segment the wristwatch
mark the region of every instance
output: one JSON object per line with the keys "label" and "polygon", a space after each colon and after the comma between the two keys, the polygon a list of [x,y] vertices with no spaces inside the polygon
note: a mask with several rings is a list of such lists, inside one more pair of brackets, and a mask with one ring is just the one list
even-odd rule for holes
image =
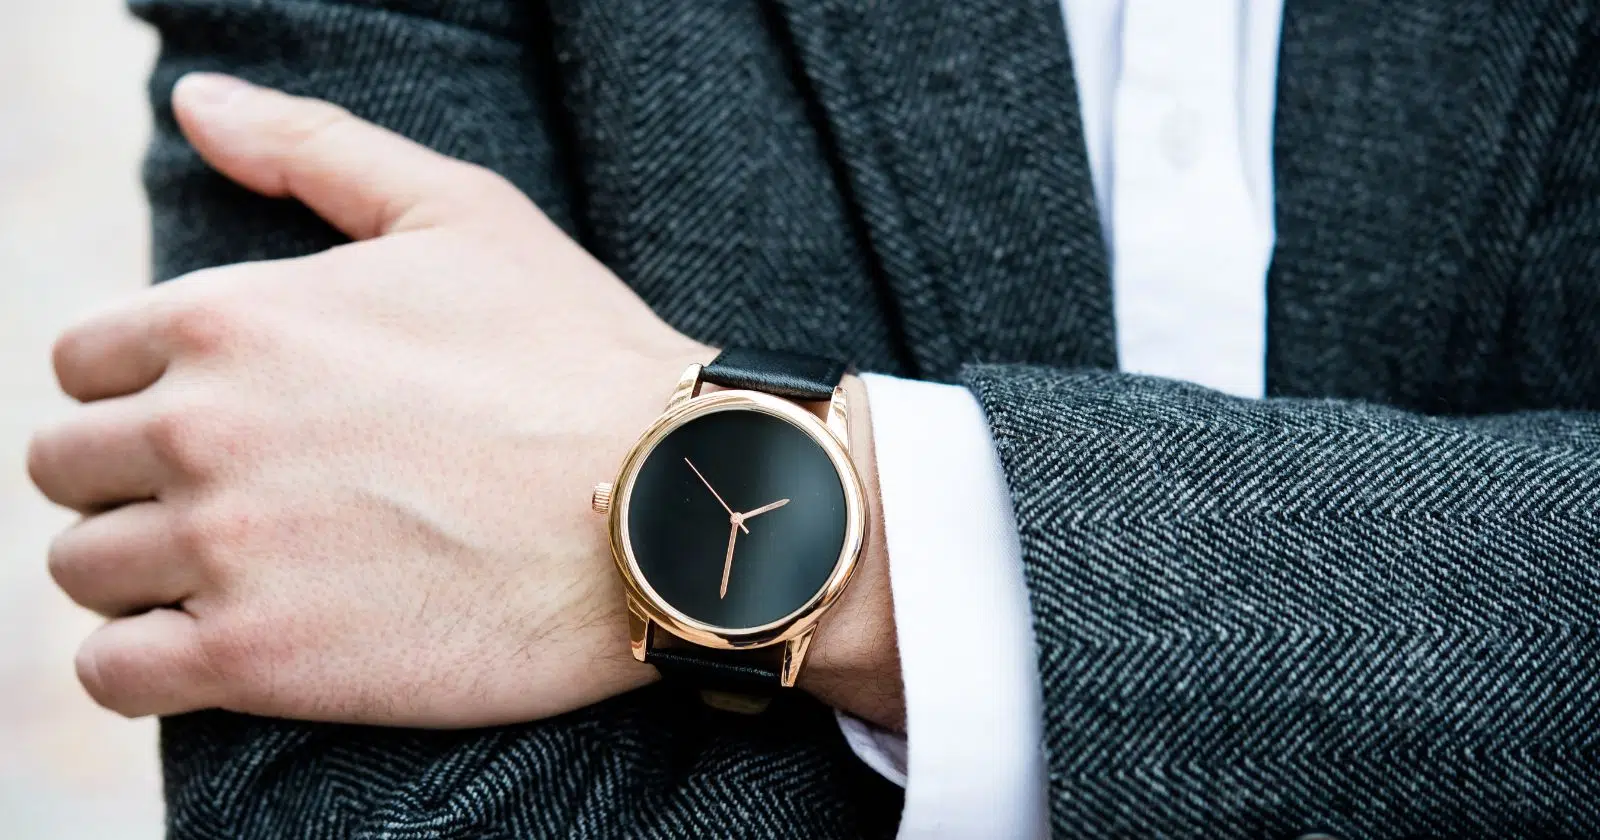
{"label": "wristwatch", "polygon": [[660,415],[625,456],[615,481],[595,486],[591,507],[608,516],[612,554],[626,589],[633,656],[656,667],[665,678],[695,686],[709,704],[736,711],[757,711],[778,690],[795,685],[820,619],[835,605],[851,579],[865,539],[866,505],[862,483],[850,456],[844,363],[806,355],[747,349],[725,349],[710,365],[689,365]]}

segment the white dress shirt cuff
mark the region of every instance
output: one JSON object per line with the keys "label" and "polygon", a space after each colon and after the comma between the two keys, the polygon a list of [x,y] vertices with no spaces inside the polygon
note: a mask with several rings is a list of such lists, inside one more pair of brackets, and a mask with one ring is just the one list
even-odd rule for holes
{"label": "white dress shirt cuff", "polygon": [[966,837],[1033,838],[1046,835],[1045,776],[1041,745],[1041,707],[1028,600],[1008,489],[980,406],[965,388],[867,374],[863,377],[869,397],[907,712],[907,736],[901,737],[841,714],[840,725],[849,744],[865,763],[906,788],[900,838]]}

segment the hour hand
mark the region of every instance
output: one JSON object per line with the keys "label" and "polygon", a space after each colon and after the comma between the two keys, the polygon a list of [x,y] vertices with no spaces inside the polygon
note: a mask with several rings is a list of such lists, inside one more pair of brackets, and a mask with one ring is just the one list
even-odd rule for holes
{"label": "hour hand", "polygon": [[759,515],[782,507],[788,504],[792,500],[785,498],[756,509],[751,511],[746,512],[741,515],[742,520],[746,521]]}
{"label": "hour hand", "polygon": [[686,456],[685,462],[729,515],[732,523],[741,530],[748,534],[748,529],[706,479]]}

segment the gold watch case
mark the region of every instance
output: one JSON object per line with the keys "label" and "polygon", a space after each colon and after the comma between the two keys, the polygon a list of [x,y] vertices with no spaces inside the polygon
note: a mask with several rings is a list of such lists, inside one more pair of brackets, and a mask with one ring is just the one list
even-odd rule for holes
{"label": "gold watch case", "polygon": [[[702,365],[695,364],[685,371],[662,413],[626,455],[614,483],[597,485],[591,502],[596,510],[608,514],[612,554],[627,591],[632,654],[643,662],[653,633],[661,629],[689,643],[717,649],[747,649],[785,644],[780,677],[783,686],[794,686],[819,620],[843,593],[855,570],[865,538],[866,504],[863,485],[850,456],[846,391],[838,386],[827,407],[826,422],[796,402],[756,391],[726,390],[700,394]],[[639,570],[626,530],[634,480],[640,467],[658,443],[687,422],[714,412],[751,409],[784,419],[818,443],[836,468],[843,488],[846,505],[846,532],[838,562],[821,590],[797,610],[774,622],[750,628],[723,628],[699,622],[675,609],[655,592]]]}

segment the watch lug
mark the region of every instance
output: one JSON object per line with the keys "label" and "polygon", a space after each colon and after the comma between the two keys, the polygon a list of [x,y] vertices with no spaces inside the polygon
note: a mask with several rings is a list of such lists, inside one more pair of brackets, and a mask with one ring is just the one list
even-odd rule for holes
{"label": "watch lug", "polygon": [[641,662],[645,661],[651,638],[652,631],[651,622],[635,599],[629,597],[628,602],[630,647],[634,658]]}
{"label": "watch lug", "polygon": [[780,676],[780,682],[783,687],[794,687],[807,656],[809,647],[815,634],[814,628],[786,642],[783,654]]}
{"label": "watch lug", "polygon": [[845,389],[842,385],[835,387],[829,406],[826,423],[829,429],[848,452],[850,448],[848,397]]}
{"label": "watch lug", "polygon": [[666,409],[671,410],[677,408],[686,403],[698,395],[701,374],[703,366],[699,364],[691,364],[686,369],[673,391],[667,402]]}

